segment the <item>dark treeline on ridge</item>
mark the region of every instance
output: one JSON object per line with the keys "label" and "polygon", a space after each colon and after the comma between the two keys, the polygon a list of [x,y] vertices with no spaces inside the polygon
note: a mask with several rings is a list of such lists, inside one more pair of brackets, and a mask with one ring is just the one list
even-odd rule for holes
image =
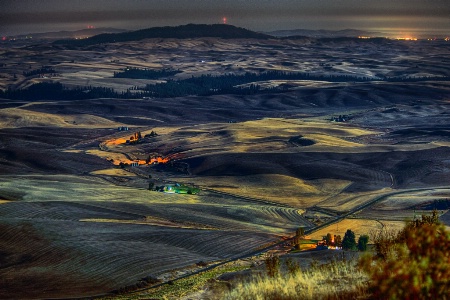
{"label": "dark treeline on ridge", "polygon": [[[261,89],[257,82],[263,81],[276,80],[321,80],[333,82],[364,81],[369,81],[371,78],[364,78],[346,75],[314,75],[306,73],[275,71],[267,71],[259,74],[248,72],[242,75],[228,74],[215,76],[211,75],[204,75],[197,77],[193,77],[181,80],[172,80],[162,83],[147,85],[144,89],[155,97],[171,97],[191,95],[237,94],[253,94],[259,92],[267,92],[269,89]],[[284,87],[276,87],[269,90],[272,91],[285,91]],[[244,87],[239,87],[239,85],[243,85],[252,83],[252,85]]]}
{"label": "dark treeline on ridge", "polygon": [[157,70],[149,69],[135,68],[129,67],[120,72],[114,72],[114,78],[120,78],[143,79],[158,79],[164,77],[172,76],[176,74],[181,73],[181,71],[177,70],[165,69]]}
{"label": "dark treeline on ridge", "polygon": [[45,66],[39,69],[28,71],[29,72],[24,71],[23,74],[24,76],[28,77],[42,74],[57,73],[52,67],[49,67]]}
{"label": "dark treeline on ridge", "polygon": [[36,83],[25,89],[0,91],[0,98],[19,100],[29,100],[33,101],[42,100],[77,100],[101,98],[120,98],[121,95],[110,88],[100,87],[83,87],[72,89],[68,89],[58,82],[43,82],[41,83]]}
{"label": "dark treeline on ridge", "polygon": [[[406,82],[437,80],[438,81],[450,81],[450,77],[411,77],[375,79],[367,77],[358,77],[347,75],[325,75],[277,71],[268,71],[261,73],[246,73],[241,75],[231,74],[214,76],[206,75],[177,80],[170,79],[165,82],[154,84],[149,84],[144,87],[133,87],[124,92],[118,92],[111,88],[99,87],[79,87],[72,89],[68,89],[58,82],[45,82],[34,84],[25,89],[0,91],[0,98],[18,100],[75,100],[99,98],[116,98],[133,99],[147,97],[153,97],[166,98],[188,96],[192,95],[201,96],[227,94],[250,95],[248,94],[283,92],[289,89],[286,85],[268,88],[261,88],[258,82],[274,80],[315,80],[333,82],[364,82],[373,81]],[[115,77],[138,78],[146,79],[167,76],[171,72],[179,73],[177,71],[163,70],[159,71],[143,70],[136,71],[130,69],[121,73],[115,73]]]}
{"label": "dark treeline on ridge", "polygon": [[105,43],[110,43],[136,41],[152,38],[174,38],[179,39],[196,38],[211,37],[229,39],[265,39],[272,38],[271,36],[226,24],[213,24],[209,25],[203,24],[189,24],[173,27],[169,26],[163,27],[157,27],[121,33],[105,34],[96,35],[87,39],[73,40],[61,40],[54,43],[59,44],[77,46],[87,46]]}

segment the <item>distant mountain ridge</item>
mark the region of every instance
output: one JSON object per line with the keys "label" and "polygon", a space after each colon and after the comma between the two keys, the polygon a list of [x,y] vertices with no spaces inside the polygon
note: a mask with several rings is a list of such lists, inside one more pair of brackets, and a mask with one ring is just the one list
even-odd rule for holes
{"label": "distant mountain ridge", "polygon": [[163,27],[156,27],[134,31],[120,33],[104,34],[97,35],[86,39],[76,40],[64,40],[56,41],[57,44],[65,44],[79,46],[86,46],[107,43],[137,41],[150,38],[173,38],[182,39],[193,38],[212,37],[228,39],[268,39],[273,37],[262,33],[259,33],[246,29],[225,24],[214,24],[210,25],[202,24],[188,24],[174,27],[169,26]]}
{"label": "distant mountain ridge", "polygon": [[109,28],[88,28],[74,31],[60,31],[56,32],[34,33],[25,34],[14,36],[14,38],[19,39],[26,39],[31,37],[34,39],[61,39],[80,38],[84,38],[106,33],[121,33],[127,31],[123,29]]}
{"label": "distant mountain ridge", "polygon": [[268,32],[264,33],[270,35],[277,37],[301,36],[308,37],[318,38],[341,37],[348,37],[369,36],[373,37],[378,36],[383,36],[383,34],[378,32],[372,32],[360,30],[353,29],[335,30],[319,30],[297,29],[291,30],[280,30]]}

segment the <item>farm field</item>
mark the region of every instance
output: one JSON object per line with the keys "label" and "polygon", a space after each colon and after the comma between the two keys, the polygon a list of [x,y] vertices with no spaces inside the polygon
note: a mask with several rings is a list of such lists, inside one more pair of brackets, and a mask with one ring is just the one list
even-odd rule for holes
{"label": "farm field", "polygon": [[[358,235],[385,227],[399,229],[409,219],[437,208],[444,223],[449,226],[450,170],[449,81],[371,81],[277,80],[257,82],[264,87],[287,87],[283,91],[246,94],[193,95],[168,98],[49,100],[0,99],[0,292],[1,299],[29,299],[110,296],[112,291],[132,285],[149,276],[167,282],[182,274],[198,271],[205,265],[246,258],[251,266],[251,254],[293,236],[299,226],[311,232],[310,239],[320,239],[328,233],[342,235],[350,228]],[[57,81],[68,87],[86,86],[112,88],[118,92],[135,91],[144,85],[205,75],[239,74],[277,70],[338,76],[351,74],[375,79],[393,76],[450,76],[450,65],[440,58],[450,56],[449,46],[429,43],[335,41],[319,44],[311,40],[229,40],[202,38],[198,39],[153,39],[136,42],[96,45],[83,48],[44,44],[20,47],[0,45],[0,52],[6,63],[0,71],[0,89],[24,89],[35,83]],[[114,73],[129,67],[180,70],[177,74],[155,80],[145,79],[113,78]],[[197,195],[156,192],[166,185],[183,184],[201,190]],[[26,71],[51,66],[56,72],[51,76],[26,76]],[[321,253],[296,255],[321,259]],[[140,298],[151,297],[146,290]]]}
{"label": "farm field", "polygon": [[345,219],[341,221],[327,227],[314,232],[308,236],[308,238],[320,240],[329,233],[333,236],[334,235],[344,237],[345,233],[348,229],[352,230],[355,234],[357,238],[361,235],[369,235],[373,232],[384,228],[391,230],[399,230],[404,227],[405,223],[404,221],[382,221],[378,220],[356,219]]}

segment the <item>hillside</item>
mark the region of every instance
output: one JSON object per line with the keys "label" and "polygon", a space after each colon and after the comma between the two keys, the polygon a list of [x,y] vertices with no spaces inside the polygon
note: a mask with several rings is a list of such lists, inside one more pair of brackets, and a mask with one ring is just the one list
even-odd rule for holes
{"label": "hillside", "polygon": [[31,36],[34,40],[39,39],[67,39],[81,37],[90,37],[101,34],[109,34],[122,33],[126,31],[124,29],[108,28],[87,28],[83,29],[74,31],[61,31],[53,32],[35,33],[31,33],[24,35],[19,35],[14,37],[17,39],[25,39]]}
{"label": "hillside", "polygon": [[136,41],[152,38],[171,38],[182,39],[195,38],[212,37],[228,39],[234,38],[239,39],[268,39],[270,36],[230,25],[224,24],[214,24],[210,25],[202,24],[189,24],[175,27],[157,27],[122,33],[106,34],[97,35],[90,38],[79,40],[64,40],[56,41],[57,44],[64,44],[80,46],[86,46],[107,43],[109,43]]}

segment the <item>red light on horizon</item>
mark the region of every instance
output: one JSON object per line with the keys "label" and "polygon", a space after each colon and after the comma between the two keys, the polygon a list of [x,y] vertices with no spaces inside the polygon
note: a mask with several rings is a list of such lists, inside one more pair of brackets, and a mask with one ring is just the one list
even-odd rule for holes
{"label": "red light on horizon", "polygon": [[7,37],[5,36],[3,36],[2,39],[2,41],[6,41]]}
{"label": "red light on horizon", "polygon": [[225,17],[223,17],[222,22],[223,20],[223,24],[227,24],[227,18]]}
{"label": "red light on horizon", "polygon": [[96,28],[92,25],[88,25],[87,28],[89,29],[93,29]]}

